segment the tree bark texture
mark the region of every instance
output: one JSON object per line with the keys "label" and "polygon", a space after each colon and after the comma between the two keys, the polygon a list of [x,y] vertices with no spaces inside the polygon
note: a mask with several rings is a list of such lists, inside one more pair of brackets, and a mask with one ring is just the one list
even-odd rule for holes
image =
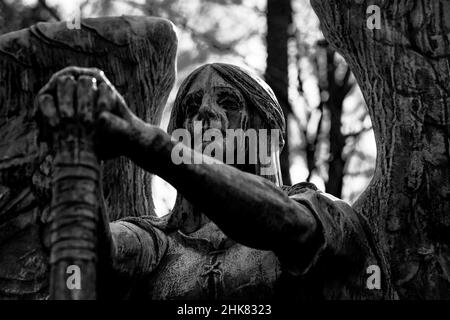
{"label": "tree bark texture", "polygon": [[[419,299],[450,299],[450,172],[449,168],[450,150],[450,122],[449,118],[450,108],[450,0],[391,0],[387,1],[341,0],[313,0],[312,4],[321,21],[327,39],[345,58],[351,67],[363,91],[371,116],[377,144],[377,164],[373,180],[354,206],[357,211],[368,217],[379,244],[384,250],[390,266],[392,279],[400,298]],[[370,30],[365,20],[370,16],[367,11],[369,5],[378,5],[381,10],[381,29]]]}
{"label": "tree bark texture", "polygon": [[[65,23],[41,23],[26,29],[0,36],[0,262],[0,298],[45,298],[48,291],[48,260],[47,243],[42,235],[48,220],[53,160],[44,144],[38,144],[38,132],[34,117],[34,100],[38,92],[48,81],[52,74],[68,66],[95,67],[104,71],[107,77],[124,97],[132,111],[147,122],[158,124],[167,99],[174,82],[177,41],[172,23],[160,18],[123,16],[119,18],[114,17],[82,20],[81,29],[68,29]],[[150,176],[126,159],[122,158],[103,164],[103,187],[110,220],[115,220],[121,217],[152,214],[153,208]]]}

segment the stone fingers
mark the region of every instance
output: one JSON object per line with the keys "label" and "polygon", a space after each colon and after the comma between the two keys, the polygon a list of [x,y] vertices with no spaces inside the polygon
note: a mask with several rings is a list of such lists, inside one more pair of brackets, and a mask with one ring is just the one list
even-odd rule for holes
{"label": "stone fingers", "polygon": [[51,127],[56,127],[59,123],[59,118],[55,102],[52,96],[48,94],[43,94],[38,97],[38,104],[41,114],[44,118],[45,122]]}
{"label": "stone fingers", "polygon": [[86,68],[71,66],[73,67],[68,67],[57,72],[53,75],[45,86],[40,90],[40,94],[49,93],[53,92],[57,87],[58,83],[58,79],[62,77],[72,76],[76,80],[81,76],[88,76],[92,77],[96,79],[98,84],[104,82],[111,86],[111,84],[104,74],[104,72],[99,69],[95,68]]}
{"label": "stone fingers", "polygon": [[77,83],[72,75],[65,75],[57,78],[56,81],[57,86],[56,89],[56,93],[58,104],[59,110],[59,114],[62,119],[73,118],[75,114],[74,98],[75,90],[77,86]]}
{"label": "stone fingers", "polygon": [[128,119],[122,115],[127,113],[122,111],[128,107],[124,104],[122,110],[119,107],[119,102],[120,95],[100,70],[91,68],[69,67],[53,75],[50,81],[39,93],[36,100],[37,104],[37,120],[42,125],[40,138],[51,143],[56,139],[80,139],[91,138],[93,133],[98,131],[95,124],[104,110],[116,115],[119,118]]}
{"label": "stone fingers", "polygon": [[77,84],[77,111],[79,120],[87,124],[92,124],[94,121],[94,117],[96,113],[98,88],[97,87],[97,79],[93,77],[87,75],[83,75],[79,77]]}
{"label": "stone fingers", "polygon": [[98,107],[98,112],[100,113],[103,111],[113,112],[115,111],[116,101],[116,95],[114,90],[111,86],[104,82],[102,82],[99,86]]}

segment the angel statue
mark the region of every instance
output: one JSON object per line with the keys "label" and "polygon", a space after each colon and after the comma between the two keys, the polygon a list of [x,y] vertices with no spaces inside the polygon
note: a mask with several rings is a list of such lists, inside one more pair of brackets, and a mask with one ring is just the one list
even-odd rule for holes
{"label": "angel statue", "polygon": [[[122,84],[118,90],[100,69],[84,67],[67,67],[55,74],[36,96],[39,137],[48,147],[52,160],[52,196],[45,243],[52,247],[50,256],[51,278],[68,280],[50,283],[50,291],[68,290],[70,270],[80,272],[83,290],[98,290],[98,298],[127,299],[187,299],[191,300],[258,299],[383,299],[393,296],[384,258],[372,239],[370,228],[364,217],[359,215],[345,202],[321,191],[312,184],[306,182],[283,187],[278,157],[283,147],[286,124],[282,109],[270,87],[260,78],[238,66],[222,63],[212,63],[197,68],[182,82],[173,105],[167,132],[157,125],[148,123],[134,112],[144,100],[131,95],[123,96],[118,92],[132,87],[123,76],[117,78]],[[152,212],[122,212],[122,219],[111,219],[110,210],[118,210],[103,203],[101,162],[127,158],[145,172],[157,175],[175,187],[178,193],[174,209],[167,215],[159,218]],[[379,285],[372,286],[368,270],[379,269]],[[114,183],[125,187],[130,181],[124,174]],[[120,200],[124,202],[140,201],[140,196],[127,195]],[[213,131],[215,139],[205,143],[205,133]],[[226,161],[225,154],[245,161]],[[244,132],[243,140],[228,133]],[[78,292],[76,280],[69,289]],[[252,131],[258,133],[252,138],[245,134]],[[213,143],[215,152],[205,152]],[[143,77],[141,87],[150,79]],[[134,184],[135,190],[146,187]],[[127,104],[127,100],[133,99],[132,107]],[[53,298],[66,298],[57,293]],[[272,131],[278,134],[259,134]]]}
{"label": "angel statue", "polygon": [[[368,289],[366,269],[372,265],[379,265],[376,248],[371,246],[370,234],[363,218],[357,215],[348,204],[320,191],[309,182],[287,187],[281,186],[278,159],[272,154],[270,166],[278,168],[270,175],[261,175],[264,167],[261,163],[232,166],[219,161],[185,145],[171,137],[170,133],[182,127],[194,137],[194,122],[201,122],[203,131],[214,128],[223,133],[227,130],[276,129],[283,135],[286,129],[283,113],[272,91],[261,79],[234,65],[214,63],[199,67],[185,79],[178,92],[171,115],[168,133],[156,126],[147,124],[132,113],[121,96],[100,70],[95,69],[69,68],[57,73],[40,94],[38,99],[43,116],[48,128],[63,136],[68,127],[52,125],[72,120],[58,118],[64,113],[76,116],[81,124],[94,115],[93,144],[98,156],[104,160],[124,155],[145,170],[161,177],[173,185],[179,194],[173,211],[161,220],[152,215],[126,218],[110,223],[105,232],[109,237],[103,249],[111,259],[109,283],[123,284],[119,291],[131,298],[136,295],[150,299],[269,299],[284,297],[295,298],[347,299],[382,298],[385,291]],[[173,163],[173,148],[180,148],[184,156],[193,159],[192,163]],[[277,155],[284,143],[281,135],[279,146],[270,148],[270,152]],[[57,101],[64,101],[64,108],[79,105],[75,112],[66,112]],[[250,143],[245,143],[245,150],[249,154]],[[223,142],[223,149],[230,147],[230,143]],[[83,125],[93,126],[87,120]]]}

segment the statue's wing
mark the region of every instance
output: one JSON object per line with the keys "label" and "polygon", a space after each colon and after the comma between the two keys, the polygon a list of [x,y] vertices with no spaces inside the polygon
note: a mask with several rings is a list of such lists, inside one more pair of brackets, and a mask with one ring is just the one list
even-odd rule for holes
{"label": "statue's wing", "polygon": [[[161,18],[124,16],[81,20],[81,29],[69,29],[66,23],[40,23],[27,29],[0,36],[0,297],[36,297],[35,292],[42,292],[46,269],[42,264],[44,254],[38,237],[40,233],[38,225],[48,201],[48,183],[49,167],[44,160],[46,151],[37,143],[37,128],[34,118],[34,100],[38,92],[47,82],[52,74],[68,66],[93,67],[101,69],[124,97],[131,109],[140,117],[149,123],[158,124],[169,94],[175,81],[177,40],[173,24]],[[111,220],[126,216],[148,215],[154,212],[153,207],[150,176],[125,159],[118,159],[105,164],[103,186]]]}
{"label": "statue's wing", "polygon": [[[175,80],[177,39],[172,22],[160,18],[123,16],[82,20],[81,30],[67,28],[66,23],[40,23],[30,28],[5,35],[0,37],[0,138],[0,171],[18,163],[30,163],[33,156],[38,154],[38,147],[36,143],[36,128],[33,118],[33,104],[36,94],[45,84],[54,73],[68,66],[95,67],[101,69],[124,97],[131,109],[140,117],[149,123],[158,124],[166,102]],[[105,197],[107,198],[112,219],[130,215],[135,216],[149,214],[152,210],[150,177],[126,160],[120,159],[107,164],[104,176]]]}

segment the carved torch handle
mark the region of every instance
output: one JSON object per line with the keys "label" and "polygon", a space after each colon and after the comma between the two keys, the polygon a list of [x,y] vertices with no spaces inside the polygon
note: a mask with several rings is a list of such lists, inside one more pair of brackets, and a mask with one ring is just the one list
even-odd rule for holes
{"label": "carved torch handle", "polygon": [[54,160],[54,170],[53,174],[51,211],[49,217],[50,221],[50,298],[60,300],[81,300],[96,299],[97,295],[96,289],[97,285],[97,235],[99,216],[100,162],[94,152],[92,143],[81,143],[77,138],[72,141],[59,141],[61,147],[56,152]]}

